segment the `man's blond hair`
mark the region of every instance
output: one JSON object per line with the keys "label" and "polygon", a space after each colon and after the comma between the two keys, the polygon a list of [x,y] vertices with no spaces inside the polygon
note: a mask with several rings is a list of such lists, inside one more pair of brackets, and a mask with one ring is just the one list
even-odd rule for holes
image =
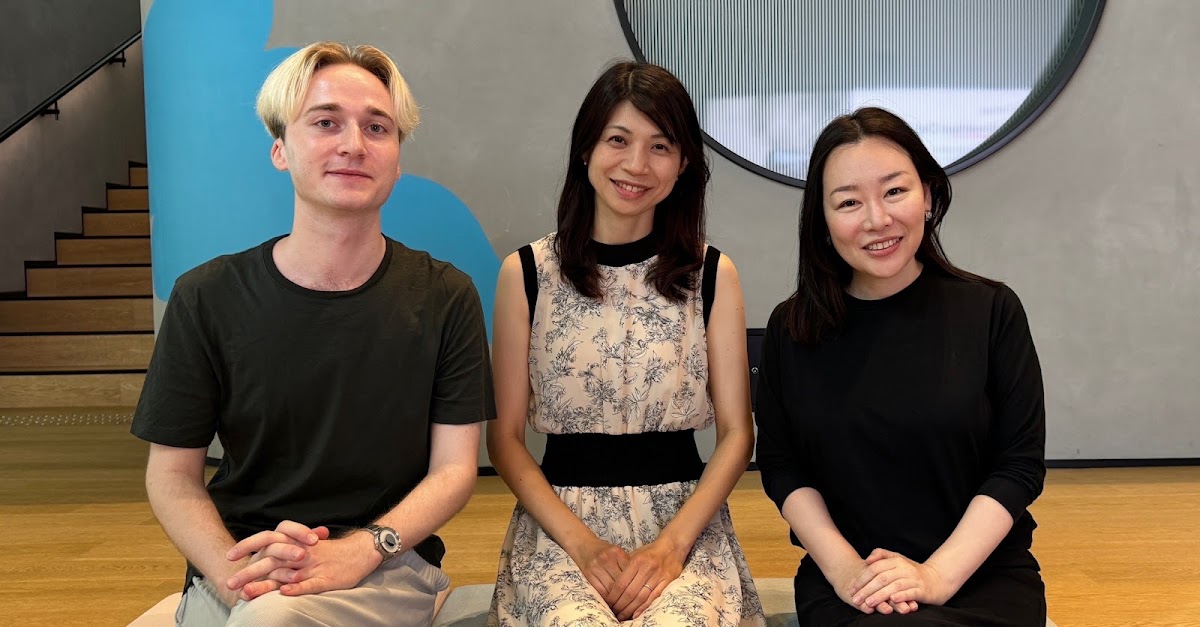
{"label": "man's blond hair", "polygon": [[403,141],[419,123],[418,107],[405,81],[394,62],[382,51],[370,45],[349,46],[339,42],[326,41],[311,44],[290,55],[267,76],[257,98],[256,111],[271,136],[277,139],[283,138],[287,124],[296,119],[314,74],[323,67],[341,64],[349,64],[362,68],[380,79],[389,92],[393,106],[394,119],[398,129],[399,141]]}

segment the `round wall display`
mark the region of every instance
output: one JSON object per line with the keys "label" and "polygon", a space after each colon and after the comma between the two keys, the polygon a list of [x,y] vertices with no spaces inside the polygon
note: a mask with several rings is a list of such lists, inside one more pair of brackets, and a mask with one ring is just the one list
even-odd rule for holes
{"label": "round wall display", "polygon": [[747,169],[783,183],[803,187],[808,157],[819,131],[834,117],[864,106],[881,106],[901,116],[915,129],[947,172],[955,173],[987,157],[1025,130],[1062,90],[1081,61],[1098,26],[1105,0],[1015,0],[1007,2],[963,2],[959,0],[790,0],[674,2],[659,0],[615,0],[616,8],[635,58],[664,66],[678,76],[693,96],[708,143],[717,151]]}

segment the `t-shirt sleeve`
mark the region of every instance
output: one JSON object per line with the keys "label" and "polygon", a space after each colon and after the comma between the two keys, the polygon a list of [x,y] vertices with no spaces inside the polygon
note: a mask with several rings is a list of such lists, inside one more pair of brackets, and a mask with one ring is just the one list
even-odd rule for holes
{"label": "t-shirt sleeve", "polygon": [[1042,491],[1045,477],[1045,410],[1042,374],[1025,312],[1017,295],[1006,286],[1000,286],[993,304],[989,338],[988,391],[993,410],[990,443],[993,461],[991,470],[978,492],[994,498],[1017,520]]}
{"label": "t-shirt sleeve", "polygon": [[135,436],[150,442],[181,448],[203,448],[210,444],[217,428],[220,387],[210,343],[197,319],[198,313],[194,305],[195,301],[186,290],[177,285],[167,304],[141,394],[134,414],[131,431]]}
{"label": "t-shirt sleeve", "polygon": [[446,323],[443,325],[430,411],[430,421],[434,423],[453,424],[464,424],[494,419],[496,415],[488,343],[481,303],[476,289],[470,279],[462,275],[462,282],[452,290],[445,314]]}
{"label": "t-shirt sleeve", "polygon": [[790,417],[785,404],[785,381],[796,375],[781,370],[780,346],[786,334],[778,307],[771,317],[764,335],[760,360],[757,386],[757,408],[755,414],[757,427],[756,460],[766,494],[781,511],[786,498],[795,490],[812,485],[807,473],[804,469],[798,443],[795,439]]}

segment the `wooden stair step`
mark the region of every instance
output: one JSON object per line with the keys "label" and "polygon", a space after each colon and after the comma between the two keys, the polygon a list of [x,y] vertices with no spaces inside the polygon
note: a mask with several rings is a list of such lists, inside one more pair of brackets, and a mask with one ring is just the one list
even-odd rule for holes
{"label": "wooden stair step", "polygon": [[76,332],[136,332],[153,330],[153,307],[151,298],[113,298],[107,299],[19,300],[0,300],[0,333],[53,333]]}
{"label": "wooden stair step", "polygon": [[56,241],[57,263],[64,265],[108,265],[131,264],[149,264],[151,259],[150,248],[150,239],[146,237],[136,237],[126,238],[114,237],[112,238],[82,238],[60,239]]}
{"label": "wooden stair step", "polygon": [[130,212],[83,213],[83,233],[84,237],[107,236],[135,236],[148,237],[150,233],[150,222],[148,212]]}
{"label": "wooden stair step", "polygon": [[0,373],[77,372],[144,370],[148,367],[153,348],[154,336],[148,332],[140,334],[0,336]]}
{"label": "wooden stair step", "polygon": [[148,168],[144,166],[129,166],[129,182],[130,186],[139,187],[144,187],[148,185]]}
{"label": "wooden stair step", "polygon": [[85,407],[131,407],[136,405],[146,376],[141,373],[102,373],[95,374],[15,375],[0,376],[0,408]]}
{"label": "wooden stair step", "polygon": [[145,210],[149,208],[149,190],[146,188],[117,188],[107,190],[107,208],[111,211],[136,210]]}
{"label": "wooden stair step", "polygon": [[152,279],[150,266],[126,267],[98,267],[56,268],[27,268],[26,273],[27,294],[31,297],[139,296],[152,296]]}

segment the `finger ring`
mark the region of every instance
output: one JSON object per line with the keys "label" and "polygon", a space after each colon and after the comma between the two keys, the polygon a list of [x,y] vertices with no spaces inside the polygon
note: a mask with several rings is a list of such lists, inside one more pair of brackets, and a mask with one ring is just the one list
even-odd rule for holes
{"label": "finger ring", "polygon": [[644,584],[643,587],[647,589],[652,591],[654,589],[648,584]]}

